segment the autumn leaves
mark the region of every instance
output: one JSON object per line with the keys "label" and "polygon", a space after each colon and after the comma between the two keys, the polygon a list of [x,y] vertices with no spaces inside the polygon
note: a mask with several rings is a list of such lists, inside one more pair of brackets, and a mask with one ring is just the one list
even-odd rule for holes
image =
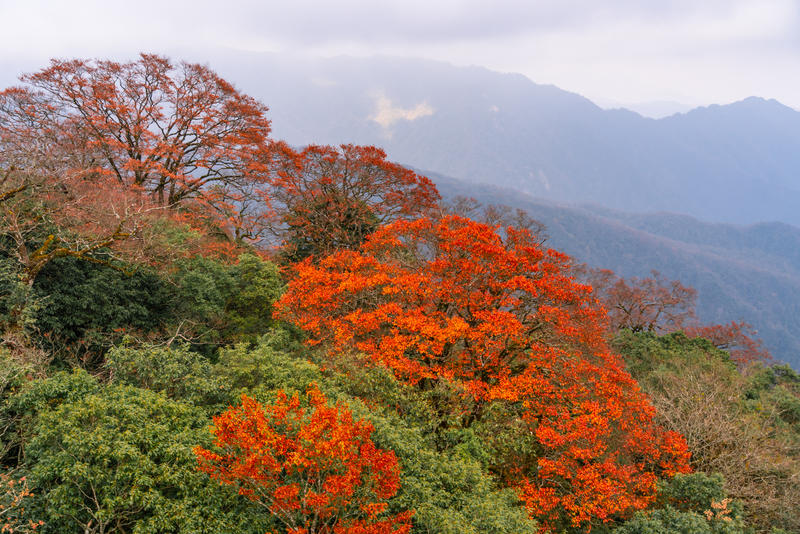
{"label": "autumn leaves", "polygon": [[542,249],[528,230],[507,228],[501,237],[496,228],[453,215],[435,219],[400,220],[376,230],[357,251],[340,251],[321,259],[303,261],[294,267],[294,276],[278,306],[280,316],[303,327],[310,335],[309,343],[335,351],[359,350],[394,371],[400,379],[424,388],[441,379],[453,382],[477,403],[477,418],[486,404],[502,402],[516,407],[515,414],[537,438],[539,450],[533,461],[519,459],[497,469],[501,478],[517,488],[530,513],[550,526],[586,527],[595,521],[625,516],[653,502],[657,477],[688,471],[688,453],[682,437],[660,430],[653,422],[653,410],[616,355],[611,354],[603,338],[604,313],[593,298],[591,288],[574,282],[568,257],[555,251]]}
{"label": "autumn leaves", "polygon": [[290,398],[282,391],[278,391],[276,402],[266,406],[244,395],[241,406],[233,408],[214,418],[215,445],[222,453],[196,448],[202,470],[224,483],[238,485],[240,494],[262,505],[286,527],[287,534],[404,534],[410,531],[411,511],[386,517],[386,500],[395,495],[399,488],[399,467],[394,452],[378,449],[371,440],[372,426],[364,421],[355,421],[346,406],[329,406],[327,398],[313,385],[307,392],[307,407],[302,407],[297,394]]}
{"label": "autumn leaves", "polygon": [[[265,105],[241,93],[203,64],[174,63],[163,57],[144,54],[136,61],[121,63],[111,61],[53,60],[49,68],[21,77],[22,85],[0,92],[0,212],[2,230],[18,242],[19,260],[31,285],[44,264],[57,256],[74,256],[92,260],[132,259],[158,261],[168,244],[148,229],[164,226],[155,219],[166,219],[218,237],[217,243],[205,243],[206,248],[219,250],[242,245],[281,246],[289,259],[356,246],[379,225],[398,217],[415,215],[434,206],[439,197],[431,181],[387,160],[380,148],[345,145],[341,147],[311,146],[299,151],[271,138]],[[44,247],[30,248],[41,234],[54,236]]]}
{"label": "autumn leaves", "polygon": [[[184,224],[209,236],[195,252],[215,253],[247,245],[260,247],[284,264],[289,287],[277,305],[279,319],[298,325],[329,364],[354,350],[392,371],[398,379],[424,392],[445,381],[473,406],[461,426],[476,425],[493,405],[502,407],[501,427],[518,427],[530,446],[524,450],[514,441],[488,467],[500,483],[514,488],[530,514],[547,529],[589,528],[599,523],[624,518],[654,502],[656,479],[689,470],[685,440],[654,425],[652,406],[605,342],[606,317],[589,286],[578,283],[570,258],[542,247],[538,236],[523,226],[480,223],[442,208],[436,187],[426,178],[389,161],[379,148],[348,145],[295,148],[271,139],[265,106],[240,92],[203,65],[172,63],[164,57],[143,54],[137,62],[53,61],[49,68],[22,78],[23,86],[0,92],[0,220],[3,234],[17,242],[18,260],[30,286],[47,260],[65,255],[106,264],[130,257],[169,265],[164,226]],[[412,511],[389,515],[385,504],[400,490],[396,457],[372,443],[370,423],[354,420],[346,406],[330,405],[322,393],[311,387],[305,404],[279,390],[272,404],[247,398],[214,419],[215,450],[195,449],[202,470],[262,505],[292,533],[399,534],[410,531]]]}

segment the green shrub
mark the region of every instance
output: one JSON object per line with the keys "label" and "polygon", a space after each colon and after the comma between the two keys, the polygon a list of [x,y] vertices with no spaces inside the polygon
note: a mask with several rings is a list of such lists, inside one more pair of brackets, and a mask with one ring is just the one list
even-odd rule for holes
{"label": "green shrub", "polygon": [[38,515],[45,523],[43,532],[80,534],[86,532],[178,533],[263,533],[272,526],[268,517],[258,511],[247,501],[196,470],[196,460],[191,449],[197,445],[209,446],[208,420],[203,412],[191,406],[168,399],[162,394],[128,386],[110,386],[42,411],[36,419],[33,436],[26,448]]}

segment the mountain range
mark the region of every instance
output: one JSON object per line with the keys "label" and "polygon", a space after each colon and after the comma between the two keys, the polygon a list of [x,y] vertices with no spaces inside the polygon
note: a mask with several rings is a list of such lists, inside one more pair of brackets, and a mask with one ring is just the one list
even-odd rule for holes
{"label": "mountain range", "polygon": [[269,106],[275,136],[295,144],[355,142],[382,146],[393,160],[465,180],[513,188],[537,197],[572,203],[594,203],[618,210],[641,212],[666,211],[687,214],[706,221],[746,224],[775,220],[800,226],[800,113],[774,100],[753,97],[727,105],[713,105],[655,120],[624,109],[604,110],[585,98],[550,85],[537,84],[522,75],[498,73],[477,67],[458,67],[428,60],[385,58],[336,58],[324,60],[290,60],[267,53],[223,58],[210,64]]}
{"label": "mountain range", "polygon": [[604,110],[585,98],[550,85],[537,84],[522,75],[493,72],[479,67],[460,67],[428,60],[385,58],[292,59],[272,54],[235,55],[212,57],[211,66],[248,93],[269,104],[274,136],[296,145],[353,143],[381,145],[393,160],[427,171],[446,196],[467,195],[488,204],[499,203],[523,208],[546,225],[550,244],[593,266],[612,269],[623,276],[647,276],[653,268],[698,290],[698,314],[705,323],[745,320],[754,325],[775,356],[800,368],[800,228],[800,113],[776,101],[754,97],[726,105],[711,105],[655,120],[624,109]]}

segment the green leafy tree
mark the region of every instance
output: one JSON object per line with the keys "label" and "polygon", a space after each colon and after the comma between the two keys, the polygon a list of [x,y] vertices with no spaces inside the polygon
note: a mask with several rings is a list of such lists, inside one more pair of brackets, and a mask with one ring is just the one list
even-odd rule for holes
{"label": "green leafy tree", "polygon": [[137,387],[164,394],[170,399],[182,401],[194,406],[205,407],[213,413],[224,408],[230,401],[227,387],[214,371],[213,367],[207,358],[191,350],[185,345],[176,344],[171,347],[160,346],[152,347],[138,347],[122,345],[109,351],[106,361],[106,367],[109,371],[113,382]]}
{"label": "green leafy tree", "polygon": [[743,526],[741,520],[733,518],[721,508],[713,512],[719,514],[710,518],[694,512],[682,512],[670,507],[651,512],[639,512],[630,520],[613,532],[617,534],[747,534],[748,530]]}
{"label": "green leafy tree", "polygon": [[153,270],[131,267],[129,273],[69,257],[54,260],[41,270],[33,289],[36,297],[42,304],[33,316],[39,344],[63,360],[99,360],[103,353],[126,334],[144,335],[160,330],[170,317],[168,286]]}
{"label": "green leafy tree", "polygon": [[266,332],[273,324],[273,305],[283,293],[284,285],[277,266],[252,253],[246,253],[239,256],[238,261],[230,269],[230,275],[233,281],[233,290],[225,305],[225,337],[232,341],[253,341]]}
{"label": "green leafy tree", "polygon": [[[283,283],[276,266],[254,254],[245,253],[239,256],[235,264],[198,256],[181,262],[172,277],[173,289],[172,305],[173,317],[168,340],[185,340],[197,347],[211,347],[243,341],[253,342],[273,325],[272,306],[283,291]],[[210,350],[205,350],[206,355],[210,355]]]}
{"label": "green leafy tree", "polygon": [[712,475],[699,472],[688,474],[678,474],[671,479],[659,481],[657,509],[649,511],[640,512],[614,532],[625,534],[659,534],[663,533],[698,534],[745,534],[753,531],[745,525],[740,504],[727,497],[723,486],[724,481],[722,476],[718,474]]}
{"label": "green leafy tree", "polygon": [[31,467],[31,478],[38,492],[36,497],[45,525],[45,532],[73,533],[264,532],[270,527],[269,519],[256,514],[243,502],[196,471],[192,447],[199,443],[209,444],[204,413],[186,404],[170,400],[162,394],[134,387],[112,385],[44,410],[37,415],[32,438],[26,447],[26,455]]}

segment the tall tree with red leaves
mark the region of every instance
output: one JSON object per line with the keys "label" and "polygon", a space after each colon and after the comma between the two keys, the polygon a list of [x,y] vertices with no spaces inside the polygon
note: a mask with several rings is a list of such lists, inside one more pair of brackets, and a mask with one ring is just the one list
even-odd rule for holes
{"label": "tall tree with red leaves", "polygon": [[268,175],[269,153],[267,139],[270,129],[265,106],[240,92],[206,66],[182,62],[176,65],[164,57],[143,53],[138,60],[129,62],[74,60],[53,60],[48,68],[20,77],[23,85],[0,92],[0,140],[4,153],[18,152],[35,158],[37,154],[57,146],[60,154],[80,154],[82,168],[92,169],[100,176],[114,180],[123,187],[132,187],[147,191],[156,204],[214,214],[217,221],[239,239],[262,237],[267,209],[258,186]]}
{"label": "tall tree with red leaves", "polygon": [[298,152],[282,143],[276,143],[273,147],[275,153],[276,167],[269,196],[280,216],[279,236],[290,259],[299,260],[311,255],[326,255],[340,249],[355,249],[380,225],[402,218],[414,218],[422,215],[436,206],[440,198],[435,186],[429,179],[388,160],[383,150],[372,146],[342,145],[338,147],[311,145]]}

